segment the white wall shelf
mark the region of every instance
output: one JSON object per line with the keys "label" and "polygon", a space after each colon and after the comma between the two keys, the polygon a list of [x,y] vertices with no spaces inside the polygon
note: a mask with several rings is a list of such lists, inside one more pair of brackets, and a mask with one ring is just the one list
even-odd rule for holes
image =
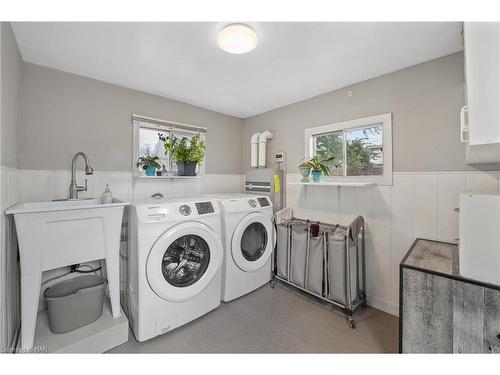
{"label": "white wall shelf", "polygon": [[177,175],[161,176],[148,176],[142,175],[140,176],[135,176],[136,181],[137,180],[153,180],[172,179],[200,179],[202,175],[190,176],[181,176]]}
{"label": "white wall shelf", "polygon": [[294,185],[315,186],[324,186],[345,187],[364,187],[373,186],[376,184],[372,182],[353,182],[331,181],[323,181],[321,182],[290,182],[287,184]]}

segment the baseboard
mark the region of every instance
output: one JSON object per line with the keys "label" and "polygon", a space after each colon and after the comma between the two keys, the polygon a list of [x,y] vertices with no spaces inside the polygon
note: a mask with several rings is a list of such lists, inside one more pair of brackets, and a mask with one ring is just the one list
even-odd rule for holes
{"label": "baseboard", "polygon": [[370,306],[395,316],[399,316],[399,305],[396,305],[382,300],[375,297],[373,297],[367,296],[367,304]]}

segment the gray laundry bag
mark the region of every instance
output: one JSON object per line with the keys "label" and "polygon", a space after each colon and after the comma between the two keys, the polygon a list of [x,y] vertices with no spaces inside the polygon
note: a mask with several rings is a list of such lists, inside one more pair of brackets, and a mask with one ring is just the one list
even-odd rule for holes
{"label": "gray laundry bag", "polygon": [[[328,294],[328,298],[346,304],[345,291],[346,254],[345,250],[346,244],[346,231],[342,228],[337,228],[333,233],[329,233],[327,238],[328,259],[328,271],[329,277]],[[356,270],[357,266],[356,255],[356,247],[350,240],[351,291],[351,302],[357,297],[356,279]]]}
{"label": "gray laundry bag", "polygon": [[316,237],[310,237],[309,242],[309,248],[308,271],[307,283],[306,288],[310,291],[318,295],[323,295],[323,282],[324,250],[325,238],[324,233]]}
{"label": "gray laundry bag", "polygon": [[295,284],[301,287],[305,287],[306,260],[308,229],[308,224],[297,223],[291,226],[291,281]]}
{"label": "gray laundry bag", "polygon": [[277,240],[276,245],[276,263],[277,272],[278,276],[286,279],[288,276],[288,251],[289,237],[288,224],[277,224],[276,229]]}

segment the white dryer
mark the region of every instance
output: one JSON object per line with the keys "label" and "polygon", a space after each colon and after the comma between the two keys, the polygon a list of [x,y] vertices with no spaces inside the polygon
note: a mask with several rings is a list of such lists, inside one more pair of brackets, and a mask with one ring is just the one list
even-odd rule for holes
{"label": "white dryer", "polygon": [[274,245],[274,231],[272,223],[273,209],[272,204],[268,197],[245,194],[210,194],[209,197],[217,200],[221,209],[223,228],[224,260],[223,265],[222,294],[222,300],[227,302],[244,295],[260,287],[271,280],[271,262]]}
{"label": "white dryer", "polygon": [[218,307],[221,299],[221,267],[223,259],[223,246],[221,240],[221,227],[220,210],[216,201],[205,198],[180,198],[170,199],[136,201],[131,204],[129,220],[129,233],[127,307],[132,329],[137,340],[143,341],[164,333],[191,321]]}

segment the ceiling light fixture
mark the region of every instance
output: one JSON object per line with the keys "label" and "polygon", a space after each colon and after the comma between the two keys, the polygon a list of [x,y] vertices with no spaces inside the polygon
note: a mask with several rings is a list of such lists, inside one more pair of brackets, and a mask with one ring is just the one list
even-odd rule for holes
{"label": "ceiling light fixture", "polygon": [[257,46],[258,40],[257,35],[253,29],[247,25],[235,23],[226,26],[219,32],[217,41],[220,48],[225,51],[232,54],[244,54],[250,52]]}

